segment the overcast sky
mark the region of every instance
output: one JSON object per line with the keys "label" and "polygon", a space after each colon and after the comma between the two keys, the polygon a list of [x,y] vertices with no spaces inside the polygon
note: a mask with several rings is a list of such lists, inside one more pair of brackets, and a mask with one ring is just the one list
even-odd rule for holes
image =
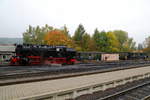
{"label": "overcast sky", "polygon": [[72,34],[80,23],[83,24],[87,32],[88,33],[93,34],[94,29],[97,27],[100,31],[104,30],[106,31],[120,29],[128,32],[130,37],[133,37],[135,41],[139,43],[143,42],[146,37],[150,36],[150,0],[0,0],[0,37],[22,37],[22,33],[28,28],[28,25],[36,26],[38,25],[42,26],[46,24],[59,28],[65,25],[69,28],[70,34]]}

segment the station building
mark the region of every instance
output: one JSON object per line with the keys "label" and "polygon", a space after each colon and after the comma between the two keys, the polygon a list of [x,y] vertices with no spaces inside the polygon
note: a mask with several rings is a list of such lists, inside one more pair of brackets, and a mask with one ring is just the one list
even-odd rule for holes
{"label": "station building", "polygon": [[0,44],[0,65],[4,65],[9,63],[10,58],[15,55],[15,45],[11,44]]}

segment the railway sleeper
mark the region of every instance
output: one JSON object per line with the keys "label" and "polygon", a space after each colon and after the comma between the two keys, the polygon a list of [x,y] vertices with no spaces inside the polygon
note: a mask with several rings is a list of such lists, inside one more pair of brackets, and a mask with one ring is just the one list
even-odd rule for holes
{"label": "railway sleeper", "polygon": [[[136,80],[132,82],[127,82],[126,84],[122,85],[120,85],[114,88],[110,88],[103,91],[99,91],[95,92],[92,94],[87,94],[85,95],[89,98],[87,99],[83,98],[86,96],[84,95],[85,96],[80,96],[74,99],[71,100],[140,100],[150,94],[149,88],[147,89],[143,88],[142,86],[143,82],[148,82],[149,82],[150,78],[146,78],[144,79]],[[121,91],[127,90],[125,89],[129,90],[127,89],[131,90],[129,89],[132,88],[135,90],[133,92],[132,89],[128,95],[127,93],[128,91],[124,93],[124,91],[122,94]],[[112,94],[113,92],[113,94],[117,93],[116,94],[118,93],[119,94],[117,96],[113,96],[109,98],[104,98]],[[141,91],[148,92],[147,94],[140,93],[143,92]],[[136,87],[134,88],[136,89],[133,88],[136,84],[138,86]],[[140,87],[140,91],[137,89],[135,88],[137,88]],[[146,84],[148,83],[144,83]],[[119,93],[117,92],[121,92]],[[142,85],[139,85],[140,84]]]}

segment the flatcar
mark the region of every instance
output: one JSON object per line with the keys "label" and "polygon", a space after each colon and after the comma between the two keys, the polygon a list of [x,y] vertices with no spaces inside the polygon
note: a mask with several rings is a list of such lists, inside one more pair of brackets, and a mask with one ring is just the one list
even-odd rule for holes
{"label": "flatcar", "polygon": [[75,58],[76,54],[76,51],[75,50],[71,48],[67,48],[66,46],[57,46],[41,45],[37,45],[25,44],[19,45],[21,44],[17,45],[16,46],[15,53],[17,54],[11,58],[10,65],[35,65],[52,64],[74,64],[76,60]]}

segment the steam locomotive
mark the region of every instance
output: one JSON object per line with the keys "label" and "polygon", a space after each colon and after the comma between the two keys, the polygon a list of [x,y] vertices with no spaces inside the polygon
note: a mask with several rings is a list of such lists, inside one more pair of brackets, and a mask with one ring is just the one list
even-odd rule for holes
{"label": "steam locomotive", "polygon": [[16,47],[15,51],[16,55],[11,58],[10,65],[35,65],[52,64],[74,64],[76,60],[75,58],[76,52],[75,50],[71,48],[67,48],[66,46],[57,46],[41,45],[35,45],[27,44],[23,44],[21,45],[16,45]]}

